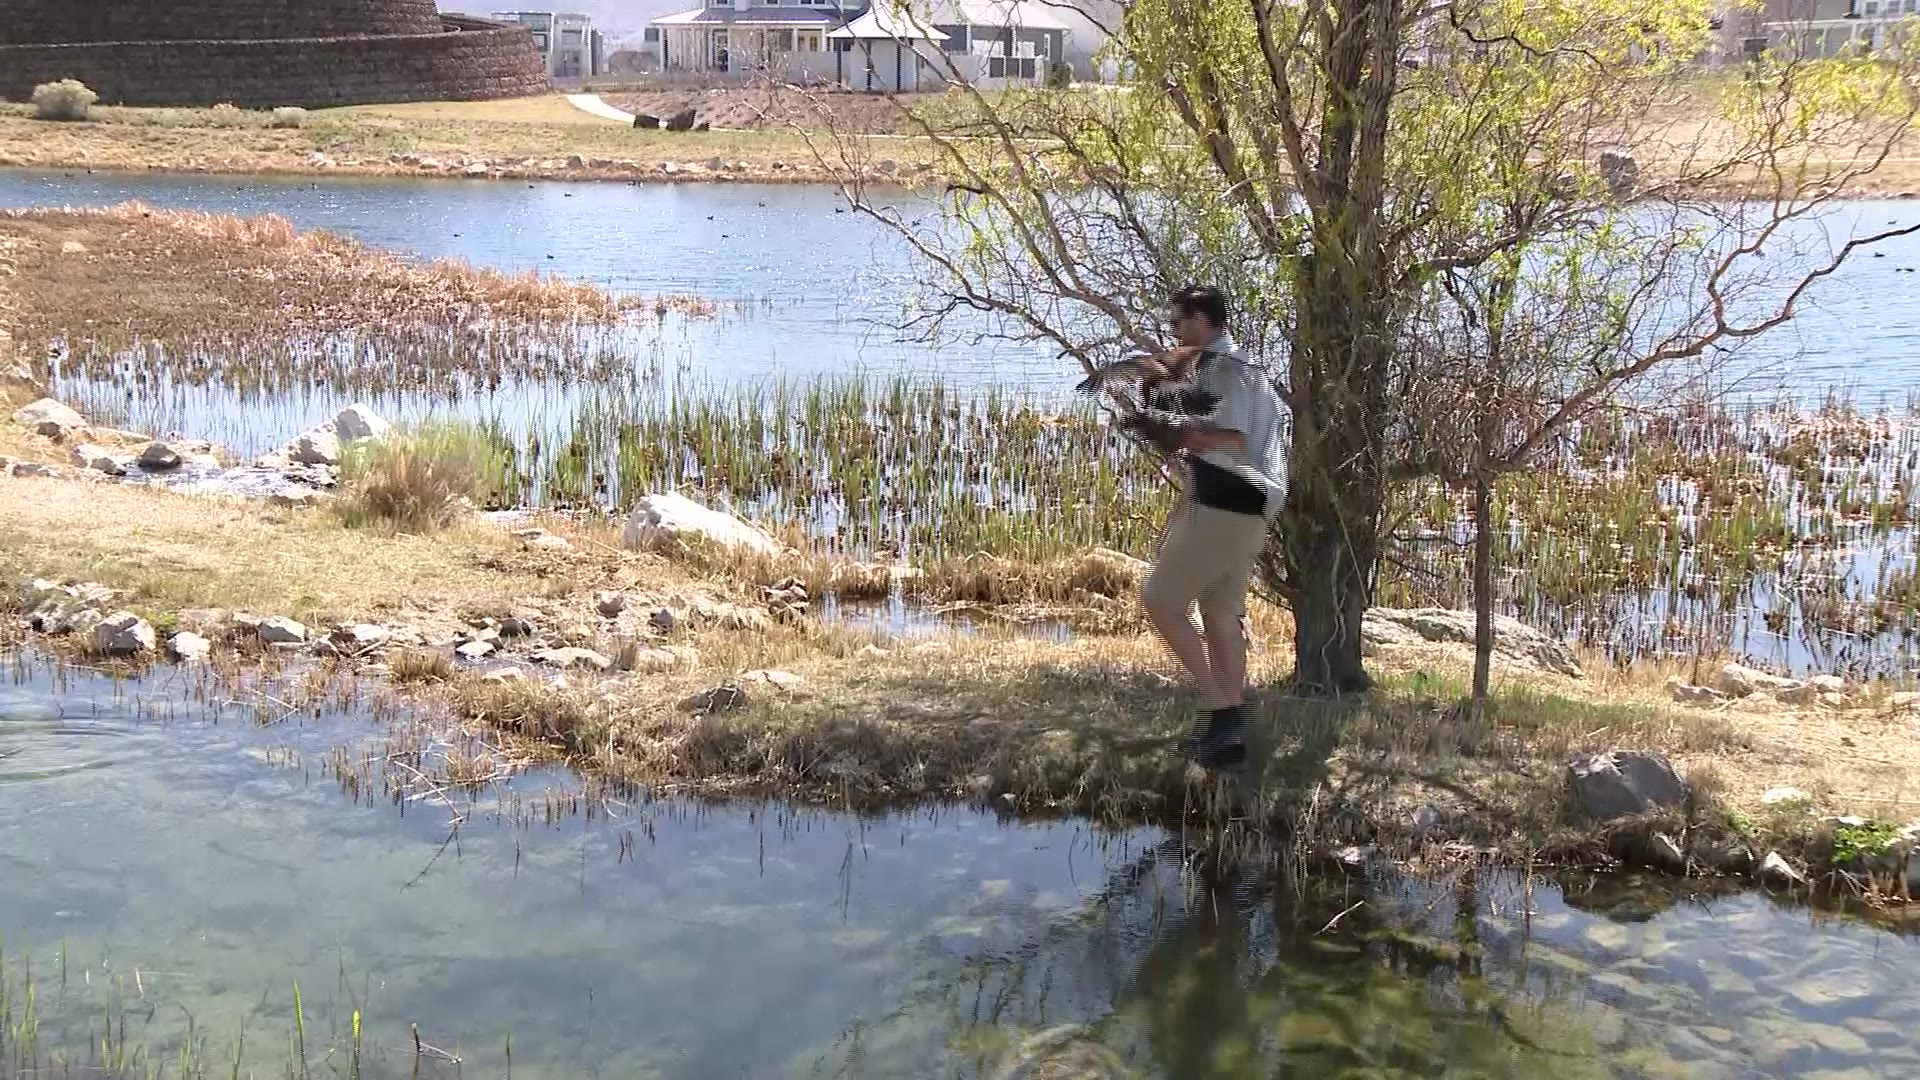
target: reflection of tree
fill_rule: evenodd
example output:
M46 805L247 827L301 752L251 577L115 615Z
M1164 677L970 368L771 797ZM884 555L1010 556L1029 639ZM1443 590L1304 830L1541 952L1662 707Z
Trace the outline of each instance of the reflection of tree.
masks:
M1463 873L1429 884L1394 875L1329 876L1284 866L1218 866L1176 839L1112 869L1097 896L1071 918L1050 920L1009 950L977 956L904 1005L896 1022L944 1020L952 1059L947 1075L994 1077L1026 1034L1069 1022L1086 1022L1080 1038L1096 1039L1128 1061L1139 1076L1204 1077L1467 1075L1568 1080L1607 1073L1587 1052L1595 1043L1577 1012L1559 1002L1562 984L1525 967L1525 934L1496 931L1478 915L1492 902L1512 911L1517 899L1498 895L1507 880Z

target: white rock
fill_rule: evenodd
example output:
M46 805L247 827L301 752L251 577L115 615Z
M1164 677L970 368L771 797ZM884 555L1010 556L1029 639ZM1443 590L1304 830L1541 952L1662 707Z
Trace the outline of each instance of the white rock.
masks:
M1673 700L1678 703L1711 705L1721 703L1727 700L1727 695L1708 687L1691 685L1676 680L1669 684L1670 693Z
M762 686L788 694L797 693L805 688L806 682L802 677L786 671L771 669L746 671L740 678L739 682L749 687Z
M17 477L51 477L59 475L57 468L38 462L29 462L22 461L13 463L10 474Z
M1769 852L1762 862L1760 869L1760 876L1766 883L1779 887L1790 887L1804 884L1806 879L1802 873L1777 852Z
M1576 806L1588 820L1604 822L1683 806L1689 797L1689 788L1662 754L1651 752L1616 750L1604 754L1575 756L1569 763L1567 773Z
M63 439L70 433L86 426L86 420L71 408L52 398L42 398L16 411L13 415L14 422L31 429L43 436L55 439Z
M388 645L392 639L392 632L385 627L375 624L362 623L337 628L330 636L334 645L347 655L360 655L376 651Z
M87 444L79 444L71 448L71 455L74 463L83 467L116 477L125 475L135 465L135 459L128 455L116 453L95 445Z
M138 463L141 467L152 470L164 470L176 468L182 464L182 458L178 451L163 441L155 441L144 448L138 457Z
M392 425L364 404L353 404L342 410L335 418L332 426L334 434L339 444L346 445L367 439L379 439L387 437L392 432Z
M257 635L260 641L267 644L302 644L308 640L308 629L302 624L289 618L277 616L260 620L257 629Z
M130 612L120 611L101 620L92 627L92 644L95 652L115 656L130 656L150 652L157 646L155 630L145 620Z
M682 662L680 656L669 650L645 645L639 642L630 642L623 647L616 665L622 671L650 674L662 673L679 667Z
M482 659L496 651L496 647L492 641L484 640L471 640L458 645L454 650L457 656L468 661L476 661Z
M747 706L750 702L750 695L745 687L732 683L726 683L703 690L684 699L678 705L682 711L699 714L710 714L733 711Z
M1436 608L1406 610L1375 607L1367 611L1362 626L1363 641L1387 646L1409 644L1417 639L1472 647L1475 640L1475 617L1472 611ZM1494 651L1512 661L1575 678L1585 677L1568 643L1506 616L1494 616Z
M1823 695L1828 694L1845 695L1849 689L1845 680L1835 675L1826 674L1813 677L1806 681L1815 693Z
M338 465L340 461L340 446L336 433L325 427L318 427L302 433L284 451L287 457L294 463L309 465Z
M173 657L183 663L194 663L206 661L210 656L212 644L210 640L192 631L182 631L175 634L168 642L168 650Z
M569 647L544 649L534 653L533 658L536 662L562 669L589 668L596 671L605 672L613 667L612 661L600 653L584 648Z
M517 531L514 535L526 549L541 550L566 551L571 549L571 544L563 537L552 534L543 529L534 528Z
M1671 836L1663 832L1654 832L1650 838L1649 849L1649 862L1656 868L1673 874L1684 874L1687 867L1687 858L1679 843Z
M1812 802L1812 795L1798 788L1784 786L1770 789L1763 793L1760 798L1761 805L1770 806L1808 804Z
M89 606L78 606L63 612L52 632L70 634L89 634L107 617L99 609Z
M595 600L595 607L599 614L607 618L616 618L626 609L627 603L625 596L620 592L612 590L606 590L596 593Z
M517 668L499 668L485 673L482 677L482 681L495 683L520 682L526 680L526 673Z
M630 515L623 536L624 547L633 550L679 553L685 551L689 542L698 541L724 546L736 547L763 554L780 554L784 549L772 536L756 526L730 514L707 507L678 493L668 492L648 495L639 500Z
M1778 693L1796 691L1802 684L1800 680L1782 677L1738 664L1727 664L1720 672L1720 689L1735 697L1745 697L1758 692Z

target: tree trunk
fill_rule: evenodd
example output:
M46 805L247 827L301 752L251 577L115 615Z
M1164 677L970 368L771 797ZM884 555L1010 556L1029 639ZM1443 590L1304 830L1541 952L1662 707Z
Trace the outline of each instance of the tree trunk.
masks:
M1285 541L1294 570L1293 609L1296 631L1294 684L1300 692L1325 695L1363 692L1372 685L1362 657L1362 622L1369 603L1376 550L1349 544L1338 525L1339 508L1302 506L1291 519L1302 524Z
M1472 700L1477 708L1484 708L1490 693L1490 663L1494 645L1493 614L1493 568L1492 481L1489 470L1483 460L1476 470L1474 511L1475 527L1473 559L1473 586L1475 617L1475 655L1472 686Z

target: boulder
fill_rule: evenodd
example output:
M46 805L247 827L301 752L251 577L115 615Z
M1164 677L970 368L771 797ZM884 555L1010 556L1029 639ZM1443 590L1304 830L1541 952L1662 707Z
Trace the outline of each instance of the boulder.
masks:
M1413 634L1424 641L1473 646L1476 637L1474 612L1465 610L1431 608L1412 610L1377 608L1367 611L1362 628L1363 638L1382 644L1411 643ZM1511 661L1574 678L1583 678L1584 674L1566 642L1504 615L1495 615L1494 622L1494 651Z
M17 477L52 477L60 475L60 471L56 468L43 463L19 461L12 464L11 475Z
M1777 693L1795 691L1802 686L1802 681L1776 675L1738 664L1727 664L1720 670L1719 689L1734 697L1746 697L1758 692Z
M634 507L625 528L623 542L628 549L673 554L684 553L690 540L770 555L780 554L785 549L770 534L748 522L725 512L712 509L678 493L666 492L644 496Z
M571 543L564 538L539 528L517 530L514 535L524 548L531 550L571 551Z
M303 465L315 465L334 466L340 463L341 446L335 432L325 427L318 427L302 433L286 448L285 453L291 462Z
M542 649L531 656L536 662L562 669L589 669L601 672L609 671L614 665L609 658L592 650L574 647Z
M1770 789L1763 793L1760 798L1761 804L1769 807L1778 806L1805 805L1812 803L1812 797L1809 793L1794 787L1783 786Z
M669 607L659 607L649 615L649 625L657 632L663 635L670 634L681 625L683 620L679 614Z
M1728 700L1727 695L1709 687L1691 685L1674 680L1669 683L1669 689L1672 700L1678 703L1709 705L1719 704Z
M1598 160L1599 172L1611 195L1617 199L1628 199L1638 188L1639 170L1636 159L1625 153L1614 151L1602 151Z
M1768 885L1780 888L1788 888L1806 884L1806 877L1782 856L1777 852L1769 852L1762 861L1759 871L1760 878Z
M678 705L682 711L698 714L715 714L733 711L746 707L750 702L748 689L733 683L725 683L698 692L682 700Z
M356 656L376 652L392 642L392 633L385 626L363 623L338 627L330 634L330 641L343 655Z
M135 656L154 651L157 639L154 629L145 620L130 612L120 611L102 619L91 628L93 650L97 653L112 656Z
M806 683L802 677L785 671L773 669L760 669L743 673L738 680L739 684L748 687L762 687L790 695L798 693L805 689Z
M627 603L625 596L620 592L613 590L606 590L596 593L595 600L596 611L602 616L610 619L618 617L626 609Z
M210 640L190 630L177 632L168 642L168 652L181 663L197 663L206 661L210 656L212 644Z
M31 429L40 435L57 440L63 439L73 432L86 426L86 420L73 409L52 398L42 398L16 411L13 415L14 422Z
M476 640L467 641L457 646L454 650L455 654L460 658L467 661L477 661L490 655L496 651L496 645L490 640Z
M663 125L666 130L680 132L690 131L694 128L696 121L696 111L691 108L683 108L666 118Z
M623 671L647 674L655 674L673 670L681 665L681 657L674 652L661 648L649 646L640 642L629 642L622 648L616 666Z
M347 445L367 439L381 439L391 434L392 425L364 404L353 404L337 413L332 426L338 444Z
M481 676L483 682L502 684L512 682L523 682L527 677L525 672L517 668L498 668L487 672Z
M660 118L654 115L643 113L635 113L633 121L633 126L638 129L658 129L661 124Z
M302 624L289 618L277 616L260 620L256 632L259 640L263 643L271 645L282 644L305 644L308 639L308 629Z
M1830 694L1844 696L1849 693L1848 684L1841 677L1829 674L1815 676L1807 680L1807 685L1818 695L1826 695Z
M151 443L142 450L137 459L138 464L143 468L151 470L167 470L179 467L182 463L183 459L180 453L166 442L156 441Z
M1576 755L1568 764L1568 777L1575 806L1586 821L1601 823L1676 808L1685 804L1690 794L1687 784L1682 780L1664 755L1647 751L1616 750L1596 755Z
M124 476L135 466L135 459L128 455L115 453L99 446L90 444L80 444L72 447L71 456L75 464L114 477Z

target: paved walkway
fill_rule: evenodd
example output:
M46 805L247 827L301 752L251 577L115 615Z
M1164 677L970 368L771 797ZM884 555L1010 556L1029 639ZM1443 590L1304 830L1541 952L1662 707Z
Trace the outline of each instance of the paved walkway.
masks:
M632 126L634 119L634 115L612 106L595 94L583 94L566 94L566 100L575 107L590 114L606 119L616 121Z

